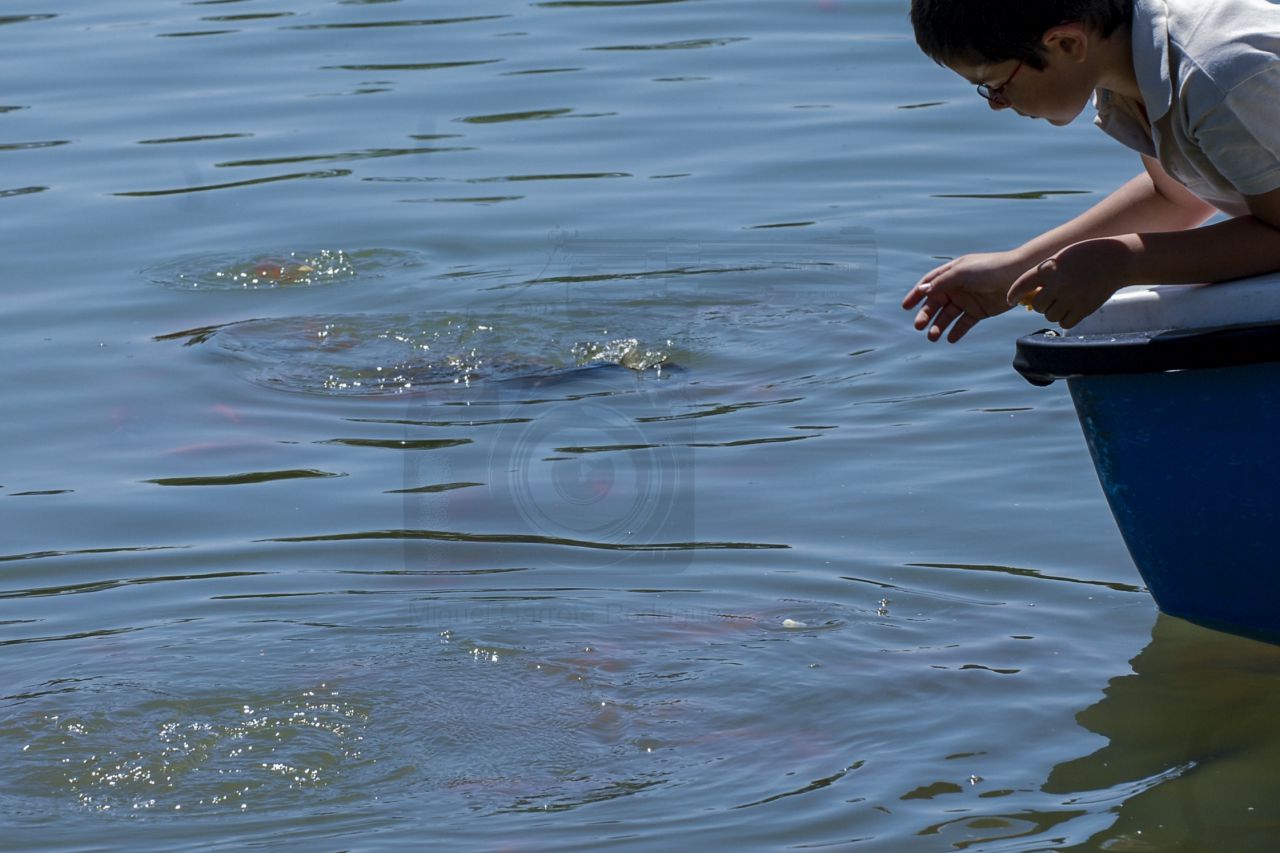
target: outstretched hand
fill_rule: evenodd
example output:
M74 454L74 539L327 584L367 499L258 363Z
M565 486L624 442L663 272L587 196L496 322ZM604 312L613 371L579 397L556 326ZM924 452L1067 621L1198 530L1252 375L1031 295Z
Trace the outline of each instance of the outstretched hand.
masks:
M914 321L915 329L925 331L929 341L938 341L945 332L950 343L958 341L979 321L1002 313L1010 308L1011 289L1025 270L1025 262L1010 252L965 255L948 262L925 274L905 296L902 306L908 310L921 305Z

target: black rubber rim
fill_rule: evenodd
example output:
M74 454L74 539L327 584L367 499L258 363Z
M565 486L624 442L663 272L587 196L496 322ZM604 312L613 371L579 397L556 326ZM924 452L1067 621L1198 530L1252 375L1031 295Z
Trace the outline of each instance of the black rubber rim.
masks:
M1157 373L1166 371L1217 368L1280 361L1280 320L1262 323L1194 329L1179 329L1076 336L1066 336L1053 330L1042 330L1018 339L1013 367L1034 385L1047 385L1056 379L1078 376Z

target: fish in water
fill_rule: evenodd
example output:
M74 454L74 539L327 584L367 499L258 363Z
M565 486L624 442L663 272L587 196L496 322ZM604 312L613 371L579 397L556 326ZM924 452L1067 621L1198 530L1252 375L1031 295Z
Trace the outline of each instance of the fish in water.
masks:
M682 366L673 362L645 368L634 368L621 364L606 362L595 362L586 365L557 368L544 372L513 376L509 378L496 380L504 385L534 388L538 388L572 384L585 379L604 379L612 375L623 376L634 376L640 374L652 375L657 378L665 378L685 375L686 369Z
M269 279L284 284L301 281L316 271L315 267L307 263L278 258L269 258L259 261L254 267L252 273L255 278Z
M362 396L399 395L428 387L469 386L476 382L535 387L564 384L617 371L618 375L668 377L683 372L665 350L645 345L634 337L574 344L567 353L555 338L514 321L500 326L463 317L393 317L368 315L258 319L190 329L156 337L156 341L183 340L185 347L211 342L246 365L251 379L269 387L307 393Z

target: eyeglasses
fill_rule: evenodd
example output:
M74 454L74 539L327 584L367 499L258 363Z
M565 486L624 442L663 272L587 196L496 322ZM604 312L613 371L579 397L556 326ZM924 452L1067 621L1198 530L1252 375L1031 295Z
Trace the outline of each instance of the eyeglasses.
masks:
M980 84L976 87L979 95L988 101L994 103L998 106L1008 106L1010 102L1004 96L1004 91L1024 65L1025 60L1020 60L1014 70L1003 83L997 86L991 86L987 84Z

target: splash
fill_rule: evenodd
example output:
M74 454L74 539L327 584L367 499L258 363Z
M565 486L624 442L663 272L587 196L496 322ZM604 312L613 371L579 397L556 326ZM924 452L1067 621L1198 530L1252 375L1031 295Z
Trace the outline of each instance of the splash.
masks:
M658 370L672 361L664 350L650 348L635 337L602 342L582 342L574 345L571 350L579 366L595 364L613 364L637 371ZM669 348L673 343L669 340L665 342Z
M209 694L182 700L159 694L140 700L136 693L102 687L88 690L72 708L65 702L46 702L43 710L18 715L10 727L24 742L9 769L11 782L26 780L33 790L46 790L70 797L78 806L93 812L132 815L149 812L241 811L264 802L311 801L340 777L370 763L362 751L372 709L368 704L348 699L338 687L322 682L254 696Z
M184 256L144 269L142 274L154 284L176 290L254 290L331 285L378 277L392 269L422 265L421 259L414 253L397 250L373 249L350 252L340 249L320 249L310 251L268 252L249 256L224 253Z
M641 372L673 367L669 348L658 349L633 338L575 344L568 348L534 320L503 316L480 320L466 315L435 314L416 316L373 315L297 317L253 320L162 335L157 340L185 339L187 345L211 343L240 362L247 377L258 384L286 391L328 395L378 396L402 394L440 386L469 387L475 383L568 377L585 368L614 365Z

